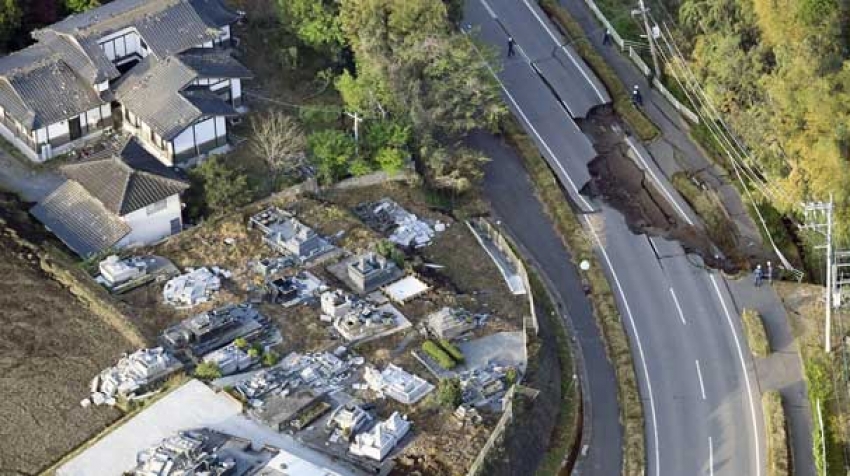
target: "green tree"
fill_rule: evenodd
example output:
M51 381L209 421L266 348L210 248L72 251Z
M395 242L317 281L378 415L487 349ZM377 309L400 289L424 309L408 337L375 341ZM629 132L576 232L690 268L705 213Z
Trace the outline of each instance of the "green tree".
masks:
M270 367L276 365L279 360L279 356L276 352L272 351L267 351L269 352L264 353L262 357L262 365L265 367Z
M21 26L22 12L18 4L17 0L0 0L0 50L5 51L9 42L13 35Z
M353 159L355 154L355 146L353 138L346 133L338 130L325 130L311 134L308 138L308 147L313 163L317 167L320 180L326 184L332 183L343 177L348 170L349 164Z
M458 407L462 402L462 391L459 379L455 378L440 379L437 392L437 399L440 405L452 410Z
M73 13L77 13L85 11L92 8L97 7L101 5L100 1L96 0L65 0L65 6L68 11Z
M188 203L190 210L190 214L200 215L209 213L218 214L245 205L253 200L254 192L248 181L247 176L239 170L231 166L221 158L217 156L212 156L190 171L190 177L193 189L189 196Z
M336 51L341 47L344 41L338 13L337 1L331 0L278 0L277 2L280 16L282 23L289 26L290 30L297 35L300 40L311 47Z
M249 344L248 344L247 340L243 337L239 337L233 341L233 344L239 349L243 349L247 348Z
M379 150L375 157L375 161L383 171L389 174L396 174L404 168L406 154L400 149L393 147L388 147Z
M217 379L222 377L222 373L220 369L216 363L212 362L203 362L197 366L194 371L194 376L199 379L207 381Z
M248 353L247 351L248 356L255 359L255 358L259 358L261 356L262 352L261 350L255 347L248 349Z

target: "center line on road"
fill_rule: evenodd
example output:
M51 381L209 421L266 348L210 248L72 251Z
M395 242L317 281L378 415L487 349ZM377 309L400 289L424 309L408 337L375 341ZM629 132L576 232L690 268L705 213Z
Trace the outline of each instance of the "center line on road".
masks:
M673 299L674 303L679 315L681 321L683 325L686 325L687 323L684 316L683 311L681 307L676 294L674 290L671 286L669 289Z
M694 361L696 365L696 369L700 387L702 398L704 400L706 400L706 396L704 383L701 371L699 360Z
M714 476L714 465L713 444L712 437L709 437L709 472L710 476Z

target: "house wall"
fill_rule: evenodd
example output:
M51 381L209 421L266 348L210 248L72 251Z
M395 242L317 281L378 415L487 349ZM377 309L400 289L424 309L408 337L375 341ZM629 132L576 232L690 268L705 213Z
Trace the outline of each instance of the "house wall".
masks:
M189 127L171 141L175 162L187 160L206 153L223 146L227 145L227 128L226 121L224 117L219 116L201 121Z
M110 61L117 62L124 58L134 55L145 57L148 55L149 51L140 36L134 28L127 28L101 38L98 43Z
M225 99L235 107L241 106L242 89L241 86L241 79L237 78L230 79L216 78L199 78L192 83L196 85L208 86L210 90Z
M121 248L151 244L173 234L172 231L178 231L183 228L181 215L182 207L179 195L175 194L164 200L121 217L123 221L131 227L131 232L116 244ZM171 229L174 224L177 229ZM174 220L178 220L175 225Z
M76 116L36 130L32 134L32 138L36 142L40 155L46 159L62 153L73 148L75 144L88 140L99 134L106 128L112 125L111 109L109 105L105 104ZM80 121L82 136L72 142L70 136L70 129L69 122L78 117Z

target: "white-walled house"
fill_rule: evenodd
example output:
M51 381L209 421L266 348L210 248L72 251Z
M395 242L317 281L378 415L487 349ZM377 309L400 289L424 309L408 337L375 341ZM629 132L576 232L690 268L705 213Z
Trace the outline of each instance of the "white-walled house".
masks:
M150 93L146 99L168 108L178 92L188 98L189 104L177 104L186 112L194 107L195 113L172 123L183 128L163 130L153 119L145 126L133 121L137 126L123 128L138 136L149 150L168 164L195 158L226 145L226 119L241 105L241 80L249 78L250 73L230 56L227 49L232 42L231 27L241 15L227 8L221 0L114 0L107 4L67 18L33 33L36 44L0 59L0 134L34 161L44 161L64 152L78 148L129 115L126 110L142 115L136 106L127 108L116 95L116 88L143 65L182 62L174 58L186 54L184 67L195 72L189 83ZM229 67L209 74L216 60ZM206 50L210 55L199 54L196 50Z
M32 214L76 253L84 258L106 250L147 245L182 231L182 209L181 194L190 186L151 154L135 139L125 135L109 145L106 149L89 157L84 161L63 166L61 170L68 180L31 210Z

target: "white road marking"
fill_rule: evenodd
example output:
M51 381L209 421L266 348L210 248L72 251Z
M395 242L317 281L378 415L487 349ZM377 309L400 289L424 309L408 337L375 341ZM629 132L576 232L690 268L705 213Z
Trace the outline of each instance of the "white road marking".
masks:
M683 311L681 307L676 294L674 290L671 286L669 289L673 299L674 303L679 315L681 321L683 325L686 325L687 323L684 316Z
M656 476L660 476L661 472L660 469L661 465L659 441L655 403L647 364L639 334L635 324L631 309L617 275L614 267L600 239L587 215L582 215L588 227L593 235L612 276L622 301L633 332L645 378L650 408L654 446L654 453L656 464Z
M695 360L697 375L700 387L702 398L704 400L706 400L706 395L704 383L701 371L699 360Z
M573 56L570 50L566 46L562 44L563 38L559 38L556 34L551 31L548 24L539 16L537 12L528 2L528 0L523 0L525 4L553 40L567 55L576 68L580 71L582 75L588 83L591 86L601 102L606 102L605 96L600 91L581 65Z
M485 0L481 0L481 2L493 19L494 19L498 18L495 12Z
M710 476L714 476L714 463L713 444L712 437L709 437L709 472Z
M557 159L557 157L533 125L511 93L509 91L489 63L485 59L484 63L501 87L503 91L510 101L525 123L534 134L552 158L552 162L554 162L568 182L570 186L575 192L575 196L581 203L584 207L586 211L592 211L593 207L581 194L578 188L569 175ZM564 111L568 118L567 122L571 124L578 130L578 127L569 115ZM474 44L475 43L469 42L483 60L484 57Z
M753 428L754 442L756 461L756 476L761 476L761 464L759 440L759 434L754 399L749 376L746 365L739 337L735 329L731 315L719 289L715 275L711 275L710 278L721 305L734 338L745 381L749 401L751 416L751 421Z
M650 175L670 203L685 220L688 224L693 226L694 223L680 206L679 204L657 176L646 160L634 144L633 139L634 138L626 136L626 141L637 157L645 169Z

